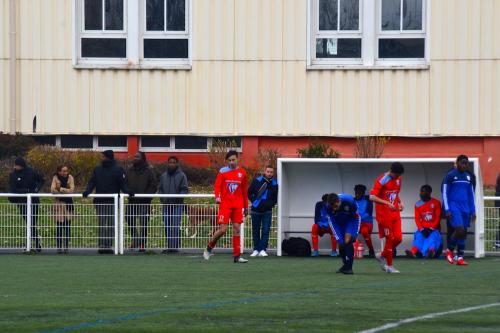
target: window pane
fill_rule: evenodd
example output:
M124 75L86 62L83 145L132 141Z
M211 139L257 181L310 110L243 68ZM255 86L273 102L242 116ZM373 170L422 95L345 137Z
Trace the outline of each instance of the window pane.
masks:
M146 0L146 30L151 31L164 31L164 0Z
M401 4L400 0L382 0L382 13L381 24L382 30L400 30L401 8Z
M422 30L422 0L403 0L403 30Z
M417 39L379 39L379 58L425 58L425 38L419 38Z
M44 145L55 146L56 142L56 136L32 136L33 139L39 144Z
M337 30L338 12L338 5L337 0L319 0L319 30Z
M81 45L82 43L81 52L83 58L126 58L126 39L118 38L82 38Z
M169 148L170 146L170 137L168 136L142 136L141 139L141 147L146 148Z
M223 142L228 146L234 148L241 148L241 137L214 137L212 140L213 145L216 141Z
M144 58L188 58L188 39L144 39Z
M123 0L105 0L105 30L123 30L123 19L124 15L123 6Z
M185 31L185 0L167 0L167 31Z
M176 136L175 139L175 149L207 149L207 138L205 137L193 136Z
M80 135L63 135L65 136L61 136L61 147L64 148L72 148L77 149L75 148L86 149L92 149L93 147L93 138L92 136Z
M359 30L359 0L340 0L340 30Z
M85 30L102 30L102 0L85 0L84 9L85 26Z
M361 58L361 39L346 39L326 38L321 39L317 39L316 48L316 58Z
M127 147L127 136L98 136L98 146L101 147L121 147L119 148Z

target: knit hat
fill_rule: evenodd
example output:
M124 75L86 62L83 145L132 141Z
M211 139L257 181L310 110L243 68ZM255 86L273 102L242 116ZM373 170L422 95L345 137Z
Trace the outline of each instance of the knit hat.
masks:
M114 158L114 152L111 150L106 150L101 153L108 159L113 160Z
M20 166L24 168L26 168L27 164L26 166L26 161L21 157L17 157L14 162L15 165Z

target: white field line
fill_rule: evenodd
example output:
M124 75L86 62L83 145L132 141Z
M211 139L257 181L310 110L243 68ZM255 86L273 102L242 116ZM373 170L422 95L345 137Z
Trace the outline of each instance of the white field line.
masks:
M428 314L416 317L409 318L392 323L387 324L374 328L357 332L360 333L373 333L382 331L397 327L406 324L426 319L432 319L438 317L447 315L468 312L488 308L498 306L500 306L500 302L496 302L498 303L493 303L460 309L443 312L435 313Z

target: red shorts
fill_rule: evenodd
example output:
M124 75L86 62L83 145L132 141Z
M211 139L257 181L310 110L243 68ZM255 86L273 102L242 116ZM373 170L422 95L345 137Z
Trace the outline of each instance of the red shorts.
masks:
M233 223L243 223L244 219L243 208L238 208L226 207L221 205L219 208L219 211L217 219L217 223L220 224L229 224L230 220Z
M392 216L394 217L391 217L377 218L378 228L379 237L382 238L389 236L392 236L393 238L398 239L402 237L401 223L401 219L399 215L399 217Z

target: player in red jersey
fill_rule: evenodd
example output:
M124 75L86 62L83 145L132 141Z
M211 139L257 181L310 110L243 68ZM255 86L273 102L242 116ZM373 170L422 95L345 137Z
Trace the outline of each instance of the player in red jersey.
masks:
M383 270L388 273L400 273L393 265L393 249L402 242L401 221L400 211L405 208L399 197L399 193L401 188L401 176L404 172L404 168L402 164L398 162L394 162L391 166L390 171L385 173L378 177L370 194L370 200L376 203L376 219L378 223L379 235L380 238L385 238L385 245L383 251L377 258L381 264Z
M209 260L212 250L215 246L219 238L223 236L226 232L230 221L232 222L233 234L232 240L233 242L233 257L235 263L245 263L249 261L240 256L241 249L240 238L240 229L244 219L248 212L248 200L247 196L248 190L248 182L246 172L242 168L238 167L238 153L232 149L226 155L226 159L228 166L221 168L217 176L214 188L216 202L220 205L217 220L219 227L209 241L206 249L203 254L204 259Z

